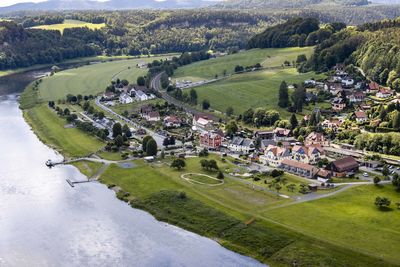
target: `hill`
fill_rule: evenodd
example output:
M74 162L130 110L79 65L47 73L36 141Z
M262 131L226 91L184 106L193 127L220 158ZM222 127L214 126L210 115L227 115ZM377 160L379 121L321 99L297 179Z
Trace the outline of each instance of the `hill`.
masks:
M273 9L280 8L302 8L306 7L322 5L337 6L363 6L369 4L368 0L283 0L279 1L271 0L230 0L225 2L221 5L225 7L244 8L269 8Z
M34 3L30 2L17 4L2 8L0 8L0 13L10 13L8 12L43 10L41 11L58 10L111 10L134 9L154 8L156 9L161 8L166 9L187 8L204 7L213 4L213 1L184 0L186 1L172 0L159 1L155 0L112 0L104 2L93 0L49 0L44 2Z

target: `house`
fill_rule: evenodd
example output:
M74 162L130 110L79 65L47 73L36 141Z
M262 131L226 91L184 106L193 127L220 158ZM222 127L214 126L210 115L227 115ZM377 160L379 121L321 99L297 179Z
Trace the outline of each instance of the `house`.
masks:
M310 92L306 92L305 96L305 100L308 102L316 101L317 99L317 95L314 95L316 94Z
M102 99L109 100L113 100L115 98L115 94L112 92L105 92L102 97L104 98Z
M332 119L330 120L324 120L321 124L324 129L331 129L335 132L337 132L341 125L342 125L343 121L339 119Z
M133 101L132 97L128 94L126 93L124 93L120 95L119 100L121 104L128 104L133 102Z
M135 93L135 97L137 101L146 101L150 99L144 92L140 90L136 90Z
M343 110L346 106L346 104L345 100L344 100L340 97L335 97L332 101L332 109L337 112L339 112Z
M323 149L321 147L307 146L299 146L297 145L292 148L292 159L296 161L308 164L315 164L324 157L325 154Z
M374 82L370 82L367 88L367 93L369 93L373 94L377 93L380 87L378 83Z
M353 79L349 77L344 77L346 78L343 78L341 82L343 86L348 88L354 85L354 81Z
M380 88L378 92L376 93L376 97L381 98L388 98L392 96L393 96L394 92L389 88Z
M311 132L305 139L305 145L308 146L320 146L329 145L329 142L327 141L322 133L315 132Z
M365 112L363 111L358 111L354 112L354 117L356 121L356 122L360 123L364 123L364 122L368 121L368 118Z
M193 123L192 121L193 129L193 130L204 131L209 131L213 129L213 121L209 116L202 114L195 114L193 117Z
M358 163L353 157L349 156L335 161L331 163L330 168L331 171L333 176L340 177L344 177L353 175L357 172L359 168L359 164Z
M180 119L176 116L172 115L173 116L168 116L164 118L163 123L164 121L164 126L170 128L176 128L180 127L182 123Z
M279 128L275 128L273 132L274 132L274 140L277 141L285 141L290 140L291 130L282 128L277 127Z
M348 97L349 101L353 103L363 102L365 99L365 93L361 91L357 91L355 92Z
M222 144L222 140L223 138L218 132L212 131L208 131L210 132L204 132L200 134L200 146L206 148L210 150L219 150Z
M317 174L317 180L321 182L325 183L329 181L331 177L331 173L328 171L324 169L320 169Z
M261 139L262 140L269 139L273 139L274 137L274 132L272 131L256 131L254 137L257 138Z
M270 145L276 146L277 145L276 141L269 139L262 139L261 142L260 147L262 151L266 151L264 150Z
M266 164L270 166L277 167L281 165L282 160L287 159L291 159L291 154L290 150L286 148L282 148L274 145L269 145L265 150L264 154L260 157L260 161L264 164Z
M314 178L317 174L319 170L319 169L311 165L295 161L294 160L284 159L281 163L280 168L290 173L297 175L303 176L310 179Z
M152 111L148 113L147 113L141 116L145 119L150 122L156 122L161 120L160 115L158 111Z
M314 80L306 80L305 82L304 80L304 85L307 87L314 87L316 85L316 81Z
M249 154L255 151L255 147L254 142L250 139L239 137L234 137L232 141L228 144L228 149L233 152L235 153L244 154Z

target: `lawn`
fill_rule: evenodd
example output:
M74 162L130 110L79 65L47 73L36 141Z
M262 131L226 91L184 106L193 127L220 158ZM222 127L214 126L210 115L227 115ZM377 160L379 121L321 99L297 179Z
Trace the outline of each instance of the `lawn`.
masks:
M80 170L79 171L87 177L90 178L94 176L101 168L103 165L103 164L98 162L84 161L78 161L80 162L75 162L71 164Z
M41 100L42 99L46 101L51 100L56 100L64 98L67 94L96 95L104 91L106 87L110 84L112 80L118 79L126 79L132 83L136 83L137 76L142 76L147 74L147 69L140 69L135 66L140 62L149 62L153 60L161 58L162 57L154 57L152 58L148 58L125 60L121 60L95 64L67 70L59 72L52 76L44 78L39 88Z
M179 177L184 173L195 173L216 174L202 170L199 163L200 158L189 158L185 160L187 165L184 170L179 171L172 169L168 166L169 160L148 164L141 160L136 160L134 169L124 169L112 164L101 177L102 182L120 187L123 193L117 195L126 196L125 200L130 200L133 206L146 210L153 214L157 219L162 220L214 239L228 248L256 258L273 266L288 266L297 261L297 266L370 266L389 265L367 255L359 253L325 242L323 237L318 240L313 238L313 234L306 236L272 221L261 213L263 207L277 205L289 201L265 192L254 191L251 187L226 177L224 185L213 187L191 184ZM217 156L208 156L217 160L221 170L233 168L230 163L222 162Z
M290 112L277 106L279 87L282 81L286 81L288 84L299 83L311 78L321 78L321 75L317 75L313 72L305 73L298 73L296 69L292 68L287 69L271 70L267 70L256 72L236 75L224 80L215 83L195 88L198 94L199 104L204 99L208 99L211 105L211 109L214 109L224 113L228 107L233 107L235 114L240 114L250 108L256 108L261 107L271 109L275 109L280 112L282 117L286 118L290 116ZM303 113L309 113L311 109L307 110L305 106ZM317 104L317 105L326 106L326 103Z
M101 149L105 144L98 139L85 133L78 129L74 128L65 128L66 121L60 117L45 104L41 104L31 109L24 111L24 116L27 121L41 140L67 156L74 157L86 156Z
M113 111L119 114L121 114L125 111L127 111L130 113L138 111L142 106L147 105L154 104L152 105L160 104L164 104L165 102L164 100L157 98L151 100L136 102L136 101L132 103L126 104L119 104L110 107Z
M173 77L174 79L183 80L189 80L196 81L214 78L216 74L221 77L226 69L227 74L232 74L236 65L240 65L245 67L254 65L259 62L264 67L275 67L280 66L287 60L291 62L296 60L298 55L305 54L309 57L313 51L313 47L306 47L304 48L281 48L259 49L254 49L222 57L194 63L183 67L178 68Z
M100 29L106 27L106 24L104 23L99 24L95 24L77 20L65 20L64 22L59 24L45 25L41 25L33 27L32 26L33 29L52 30L57 30L61 32L61 34L63 33L65 29L72 28L81 28L86 27L92 30Z
M395 209L394 203L400 201L400 194L395 191L392 185L388 185L380 187L370 185L368 186L359 186L328 198L272 210L268 211L265 216L303 232L321 239L338 244L346 248L384 259L394 264L400 264L400 259L398 249L400 242L400 211ZM374 204L375 196L384 196L389 197L392 201L392 211L379 211Z

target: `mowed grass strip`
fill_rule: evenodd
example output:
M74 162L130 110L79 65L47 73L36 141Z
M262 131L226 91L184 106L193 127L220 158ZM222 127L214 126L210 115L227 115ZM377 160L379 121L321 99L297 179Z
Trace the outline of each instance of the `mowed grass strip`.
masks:
M359 251L377 258L381 258L393 264L400 265L400 260L398 248L400 243L400 211L396 209L395 203L400 201L400 194L394 190L393 185L387 185L380 187L370 185L366 185L353 188L328 198L318 200L276 209L265 212L264 216L268 217L308 234L327 241L333 242L351 250ZM392 200L392 211L381 211L373 204L377 196L387 197Z
M96 174L100 169L103 165L103 164L98 162L84 161L78 161L80 162L76 162L72 163L72 165L79 169L80 172L84 175L89 178Z
M45 101L63 99L68 94L95 95L105 91L106 87L110 84L112 80L118 79L126 79L132 83L136 83L137 77L146 75L148 70L137 68L136 65L140 62L149 62L158 59L162 59L165 57L154 57L150 58L125 60L120 60L108 62L89 65L59 72L52 76L44 78L39 88L40 94L40 98Z
M182 173L189 172L211 174L200 167L199 158L186 159L187 166L185 170L179 171L172 169L165 163L146 164L141 160L135 161L135 169L124 169L112 164L101 177L102 182L120 187L123 191L122 196L128 191L130 200L133 206L147 211L153 214L157 219L165 221L216 240L225 247L268 263L274 266L291 266L295 261L298 266L383 266L391 266L375 258L362 254L319 240L301 234L264 219L258 216L261 209L267 205L279 205L280 201L277 197L263 192L254 191L248 186L226 177L225 184L217 187L209 187L191 184L180 178ZM216 156L208 156L217 160L221 170L229 169L235 167L230 164L222 162ZM182 197L181 192L185 192L186 197ZM245 224L251 219L252 223L248 225Z
M42 104L30 109L24 111L24 116L26 120L31 126L40 139L45 143L53 147L67 156L76 157L86 156L89 154L97 151L105 145L98 139L85 133L78 129L74 128L65 128L66 122L65 120L61 118L44 104Z
M286 60L290 62L295 61L300 54L304 54L308 57L313 53L313 47L305 47L303 48L281 48L259 49L254 49L218 58L198 62L178 68L173 77L175 79L182 80L182 79L195 81L214 78L216 74L221 78L223 75L225 69L228 74L232 74L236 65L247 66L252 66L259 63L264 67L274 67L281 66Z
M279 87L282 81L286 81L288 84L301 83L308 79L313 78L317 79L323 77L313 72L305 73L298 73L296 69L292 68L286 68L288 69L268 70L236 75L224 80L196 88L200 104L205 99L209 100L212 109L220 111L224 113L228 107L233 107L235 114L240 114L250 108L257 108L259 107L278 110L282 117L289 117L290 113L278 106L278 97Z
M86 27L92 30L95 30L100 29L106 27L106 24L104 23L99 24L95 24L77 20L65 20L63 23L47 25L41 25L33 27L31 28L33 29L52 30L57 30L61 32L61 34L63 34L64 30L70 28L81 28Z

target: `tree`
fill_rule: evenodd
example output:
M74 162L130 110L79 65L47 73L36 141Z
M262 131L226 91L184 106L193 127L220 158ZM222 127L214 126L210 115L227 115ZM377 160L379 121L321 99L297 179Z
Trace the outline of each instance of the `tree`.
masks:
M282 187L279 183L275 183L275 186L274 187L277 192L278 195L279 193L279 192L282 188Z
M381 182L381 179L379 177L375 176L373 179L374 184L377 185Z
M82 107L84 111L87 111L90 106L90 103L87 101L85 101Z
M299 85L295 90L292 97L293 102L293 106L296 111L298 112L302 112L302 110L305 98L305 92L306 94L305 88L301 85Z
M390 174L390 171L387 165L385 165L382 170L382 174L386 177Z
M239 65L236 65L234 69L234 70L236 73L241 72L245 71L244 70L244 67Z
M302 54L298 55L298 56L296 60L296 63L299 64L307 61L307 58L305 54Z
M219 168L216 161L214 160L210 160L208 164L209 169L212 170L219 170Z
M175 168L179 170L180 170L186 166L186 164L184 160L179 158L177 159L175 159L171 164L171 168Z
M393 187L394 185L399 192L400 190L400 178L398 173L396 171L393 175L392 180Z
M226 125L225 129L226 135L231 136L231 137L238 131L238 127L235 121L231 121Z
M118 147L124 146L122 145L124 144L123 137L121 135L118 135L114 140L114 144Z
M132 135L131 131L127 124L124 124L123 129L122 127L122 131L126 136L126 137L130 138Z
M230 105L226 110L226 116L229 117L233 115L234 111L234 110Z
M149 140L148 141L146 145L146 155L149 156L156 156L157 154L157 145L156 141L152 138Z
M301 135L299 135L297 139L299 143L300 142L303 143L304 141L304 137Z
M105 115L104 112L101 111L97 113L97 118L101 120L104 119Z
M382 197L378 196L378 198L377 196L375 200L375 204L378 208L383 209L385 209L389 207L391 203L390 199L386 198L387 197Z
M65 108L63 112L64 115L66 116L70 115L70 110L67 108Z
M290 184L286 186L286 187L289 192L294 192L296 188L296 185L294 184Z
M145 152L146 152L147 146L148 141L152 139L154 139L150 136L145 136L142 141L142 151Z
M282 81L281 86L280 84L279 95L278 106L282 108L287 108L289 105L289 98L288 87L285 81Z
M293 112L290 119L291 128L292 130L298 126L298 121L296 116Z
M400 113L399 111L395 111L393 118L393 124L392 122L393 128L398 129L400 128Z
M210 106L210 102L206 99L204 99L202 103L202 106L203 110L208 110Z
M218 179L223 180L224 179L224 175L222 171L219 171L217 177Z
M145 86L146 82L145 78L143 76L139 76L137 79L137 84L140 86Z
M200 162L201 167L204 169L208 169L209 168L209 164L208 160L202 159Z
M119 135L123 136L121 135L123 134L122 130L122 127L120 123L114 123L113 128L112 126L113 135L112 135L114 138L118 136Z
M197 101L198 97L196 90L192 88L190 91L190 103L194 105L197 105Z

